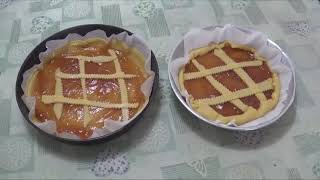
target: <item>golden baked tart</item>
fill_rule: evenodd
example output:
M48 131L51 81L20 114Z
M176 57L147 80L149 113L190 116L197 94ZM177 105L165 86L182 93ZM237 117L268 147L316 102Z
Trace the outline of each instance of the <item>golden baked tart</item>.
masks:
M118 40L107 41L103 39L95 38L71 41L63 47L56 50L47 57L42 64L41 68L37 68L30 77L27 82L27 96L33 96L36 100L33 120L39 122L52 121L56 121L56 130L59 134L64 132L74 134L83 139L90 137L96 128L104 128L104 121L128 121L143 109L149 99L143 93L141 89L142 85L148 77L148 75L144 67L145 61L143 56L136 48L130 48L125 44Z
M186 90L189 95L187 100L190 102L192 109L204 117L211 120L217 120L226 124L230 122L240 125L248 122L263 116L277 105L279 99L280 89L280 83L277 73L271 71L266 60L257 53L255 49L244 45L234 44L228 41L218 44L211 44L205 47L193 50L189 54L190 59L186 65L179 70L179 82L181 90Z

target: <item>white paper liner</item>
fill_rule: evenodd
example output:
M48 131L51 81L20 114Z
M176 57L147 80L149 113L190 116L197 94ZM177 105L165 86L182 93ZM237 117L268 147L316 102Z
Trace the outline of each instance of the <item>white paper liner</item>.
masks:
M92 38L102 38L108 41L113 39L117 39L123 42L130 47L134 47L142 53L145 59L145 70L149 76L146 80L141 86L141 90L145 96L149 98L152 90L154 78L155 73L151 69L151 50L146 44L144 40L138 36L134 34L129 36L126 31L119 34L114 34L109 37L108 38L103 30L98 29L87 33L85 36L73 33L69 34L65 39L53 40L46 42L47 51L39 53L40 64L34 66L28 70L23 74L23 81L21 86L25 94L27 86L27 81L36 69L42 68L42 63L48 55L55 51L55 50L64 46L70 41L75 40L82 40ZM122 121L106 120L104 124L104 128L96 129L94 130L92 135L87 139L103 136L111 133L118 130L127 124L137 116L146 106L149 100L147 100L144 105L139 112L136 113L134 117L131 118L127 121ZM68 139L74 139L79 140L80 138L74 134L68 133L56 133L56 122L50 120L42 123L32 121L34 124L44 131L50 134L54 134L57 136ZM35 97L30 97L23 95L22 98L25 103L30 111L29 114L29 119L32 120L34 112L35 104Z
M258 53L266 59L268 64L272 71L276 72L278 74L280 81L280 94L279 101L275 108L262 117L239 126L238 126L232 121L227 124L224 124L216 118L215 122L220 124L223 126L236 126L240 128L256 127L269 121L277 117L285 108L285 101L288 97L289 86L290 82L293 78L293 73L290 68L290 66L286 63L281 62L282 56L283 56L280 50L274 47L269 45L266 35L260 32L252 30L245 29L241 29L237 27L230 24L228 24L223 27L217 27L212 31L201 29L194 29L188 32L183 38L184 42L184 57L178 58L171 61L170 68L170 72L173 78L175 85L179 88L181 95L187 99L189 95L187 91L185 90L182 92L179 85L178 74L181 67L188 63L189 57L188 53L193 49L195 49L206 46L211 43L219 43L227 40L232 42L236 44L240 44L247 45L256 49ZM190 103L187 100L187 104L191 107ZM200 115L200 114L194 111L196 113Z

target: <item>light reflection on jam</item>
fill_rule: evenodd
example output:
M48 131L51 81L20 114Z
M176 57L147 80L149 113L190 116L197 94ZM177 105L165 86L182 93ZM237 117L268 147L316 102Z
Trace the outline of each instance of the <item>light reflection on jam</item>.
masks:
M201 78L197 79L184 81L184 85L189 94L191 94L195 99L206 98L212 98L222 95L214 88L213 88L206 78ZM232 70L212 75L214 78L221 83L232 92L242 89L247 88L247 86L237 74ZM261 82L268 79L272 77L272 73L266 63L263 63L263 65L254 67L249 67L243 68L253 80L257 83ZM254 60L254 54L248 51L236 48L232 48L228 45L223 48L227 55L237 62L250 61ZM214 55L213 51L198 57L197 56L196 60L207 69L219 66L226 65L223 61ZM243 113L242 111L231 103L229 101L225 103L211 106L213 109L224 116L239 115ZM250 96L239 99L244 103L257 109L260 107L260 102L256 96ZM185 67L185 73L198 71L196 67L192 63L188 63ZM272 96L273 90L269 90L264 93L269 100Z
M115 120L119 120L122 118L121 109L110 109L95 107L89 107L89 112L91 120L87 127L83 127L83 119L84 115L83 106L64 104L61 117L58 121L53 110L53 104L45 104L41 102L41 95L53 95L55 90L55 72L58 67L62 72L67 73L75 74L79 73L79 69L78 60L65 57L80 55L88 56L109 55L108 50L111 49L117 49L116 53L117 53L122 70L127 74L135 74L139 76L132 79L126 79L127 89L130 103L138 102L141 106L137 108L129 110L129 117L132 117L144 103L145 98L140 89L141 85L146 79L141 71L133 61L130 55L131 51L127 50L119 49L119 44L107 45L101 41L97 41L80 45L72 45L64 47L60 53L58 53L46 63L44 65L43 69L40 69L34 80L31 95L36 97L35 116L38 121L43 122L49 120L54 120L57 124L57 129L58 133L67 132L75 134L84 139L90 137L94 129L103 127L105 121L109 119ZM121 99L117 80L106 80L86 79L86 91L88 100L109 102L112 103L120 103ZM63 95L72 98L82 98L83 94L80 79L63 79ZM99 63L85 62L85 72L88 74L110 74L115 73L115 70L113 62Z

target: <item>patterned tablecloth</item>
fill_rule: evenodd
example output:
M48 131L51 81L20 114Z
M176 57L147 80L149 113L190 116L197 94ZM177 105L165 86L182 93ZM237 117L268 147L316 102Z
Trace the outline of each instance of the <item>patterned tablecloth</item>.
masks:
M0 0L0 178L22 178L27 179L54 178L72 179L85 178L157 178L220 178L275 178L279 179L320 178L320 123L319 119L320 97L320 85L316 79L320 76L320 5L318 0L193 0L126 0L97 0L93 1L79 0ZM60 143L39 135L24 120L17 106L15 98L15 79L20 66L28 53L41 41L53 33L72 26L90 23L110 24L126 28L144 37L156 55L160 69L160 85L156 99L151 108L137 124L124 135L110 142L88 146L79 146ZM253 28L264 32L287 52L296 65L297 85L296 101L285 115L273 125L253 132L232 132L213 127L201 122L185 110L174 95L168 82L167 65L168 56L175 45L190 28L230 23Z

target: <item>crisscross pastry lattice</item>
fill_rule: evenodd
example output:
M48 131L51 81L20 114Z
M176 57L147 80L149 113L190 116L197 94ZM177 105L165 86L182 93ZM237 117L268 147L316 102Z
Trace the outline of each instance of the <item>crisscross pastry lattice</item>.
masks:
M189 62L180 70L179 77L180 86L182 90L186 90L190 95L188 99L193 109L208 119L217 120L227 124L231 121L239 125L255 119L264 115L273 109L278 102L280 90L280 83L277 74L270 71L265 60L254 49L247 46L234 44L230 42L224 42L219 44L214 44L194 50L189 53ZM230 53L240 58L235 60L226 52L226 47ZM198 93L204 92L208 94L207 96ZM263 75L259 75L259 71L263 71ZM213 67L207 68L204 66L209 66L208 63ZM248 58L247 60L241 57L242 55ZM211 58L204 59L205 55ZM202 58L202 64L198 60ZM189 72L185 71L187 66Z
M56 82L55 87L55 95L42 95L41 99L43 103L48 104L54 103L54 113L59 120L63 111L63 104L67 104L82 105L84 112L84 126L87 126L90 121L90 117L89 108L91 106L105 108L120 108L122 111L122 120L129 120L129 108L136 108L140 105L137 103L128 103L128 94L126 84L124 79L133 78L137 76L133 74L125 74L122 70L119 61L115 52L110 49L109 52L110 56L97 56L93 57L85 56L69 56L66 58L74 59L78 59L80 72L79 74L70 74L61 72L59 68L56 70L55 77ZM121 102L118 103L102 102L88 100L86 91L87 91L85 80L87 79L117 79L120 88ZM69 98L63 96L63 90L62 79L80 79L83 97L78 99ZM116 72L113 74L85 74L85 62L103 63L106 62L113 62L115 67Z

